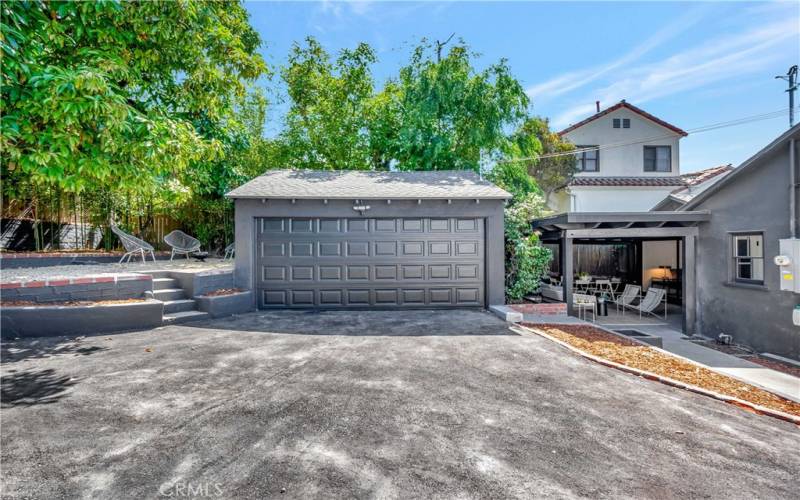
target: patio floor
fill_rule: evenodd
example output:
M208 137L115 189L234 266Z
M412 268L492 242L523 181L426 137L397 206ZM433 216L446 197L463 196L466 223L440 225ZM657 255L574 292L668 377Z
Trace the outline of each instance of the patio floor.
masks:
M210 270L233 270L233 261L209 258L204 263L193 259L177 258L173 261L165 260L143 262L139 261L133 261L129 263L121 263L75 264L69 265L6 269L2 269L0 279L3 283L32 281L61 278L76 278L99 275L141 273L159 270L172 270L176 271L183 270L196 272Z

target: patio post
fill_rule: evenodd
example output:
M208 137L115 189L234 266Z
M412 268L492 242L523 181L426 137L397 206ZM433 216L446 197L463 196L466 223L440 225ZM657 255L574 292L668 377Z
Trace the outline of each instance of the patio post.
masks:
M574 313L572 296L573 290L573 238L562 237L561 242L562 242L561 257L562 282L563 290L563 298L567 305L567 312L570 316Z
M695 333L696 317L696 246L696 235L688 235L683 237L683 281L682 279L684 310L684 323L683 328L686 335L690 336Z

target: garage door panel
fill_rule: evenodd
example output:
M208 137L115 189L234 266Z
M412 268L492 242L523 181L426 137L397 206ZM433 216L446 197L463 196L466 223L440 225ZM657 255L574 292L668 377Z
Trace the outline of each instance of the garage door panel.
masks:
M260 306L265 308L418 307L453 307L480 306L484 304L484 243L483 219L441 218L388 218L384 219L356 218L262 218L257 222L257 283Z

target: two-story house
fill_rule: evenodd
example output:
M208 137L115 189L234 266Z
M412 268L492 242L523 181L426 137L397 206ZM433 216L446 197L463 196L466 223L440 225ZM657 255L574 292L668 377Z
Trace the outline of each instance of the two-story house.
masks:
M675 191L686 186L686 182L680 175L680 139L686 136L686 132L623 100L608 108L597 113L558 132L562 137L574 144L579 151L577 159L579 170L567 187L551 196L550 207L557 212L615 212L648 211Z

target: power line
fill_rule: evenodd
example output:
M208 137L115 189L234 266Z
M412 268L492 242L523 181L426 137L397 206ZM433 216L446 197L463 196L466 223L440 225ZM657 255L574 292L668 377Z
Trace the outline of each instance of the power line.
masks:
M579 148L564 152L549 153L537 156L498 160L498 163L506 163L564 156L569 156L589 151L598 151L633 145L654 141L672 138L674 134L655 136L631 142L621 142L608 144L595 147L589 147ZM694 134L740 125L753 122L776 118L785 114L790 108L785 108L780 110L740 118L722 122L715 123L690 129L685 132ZM800 106L796 109L800 110Z

